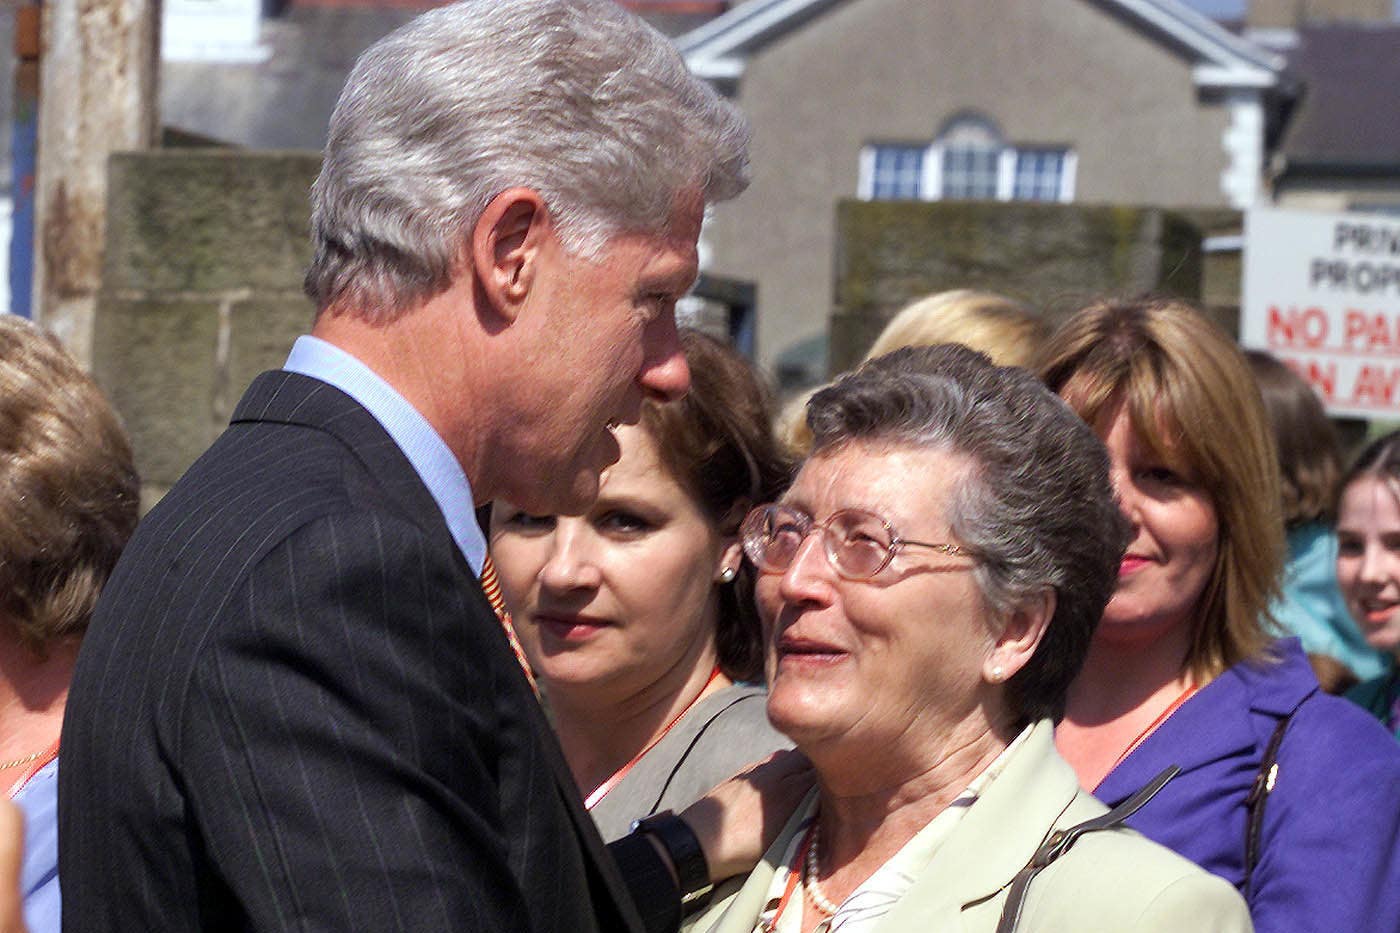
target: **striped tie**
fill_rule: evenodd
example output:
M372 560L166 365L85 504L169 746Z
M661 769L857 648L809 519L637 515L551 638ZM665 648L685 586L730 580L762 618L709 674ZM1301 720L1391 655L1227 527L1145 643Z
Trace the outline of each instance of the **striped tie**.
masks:
M484 557L480 580L482 587L504 630L505 634L526 678L538 699L540 692L536 680L514 627L510 613L505 604L494 564L489 554Z

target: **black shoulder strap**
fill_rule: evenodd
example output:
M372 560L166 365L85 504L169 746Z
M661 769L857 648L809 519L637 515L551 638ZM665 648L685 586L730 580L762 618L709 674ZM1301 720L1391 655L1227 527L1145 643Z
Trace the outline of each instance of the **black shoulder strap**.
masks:
M1180 767L1173 765L1165 769L1133 795L1106 813L1064 830L1053 832L1037 850L1027 865L1013 878L997 929L997 933L1011 933L1016 929L1029 885L1036 875L1070 849L1080 837L1090 832L1116 828L1144 805L1173 778L1180 772Z
M1277 757L1286 730L1294 713L1290 712L1279 721L1266 747L1260 767L1245 802L1247 816L1243 893L1247 900L1251 892L1252 875L1259 858L1263 826L1265 804L1276 784L1278 773Z
M646 812L646 815L652 815L658 811L671 785L687 762L692 752L711 727L722 717L732 709L748 700L763 698L761 693L746 693L732 699L709 716L696 731L685 749L677 759L661 784L655 799Z

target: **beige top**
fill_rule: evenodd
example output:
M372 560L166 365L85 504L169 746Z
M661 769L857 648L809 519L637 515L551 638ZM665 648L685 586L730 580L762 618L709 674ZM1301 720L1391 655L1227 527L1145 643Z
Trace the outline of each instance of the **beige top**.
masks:
M844 900L835 914L817 924L814 933L838 930L842 933L868 933L908 890L944 841L950 836L962 817L1002 770L1013 750L1021 745L1030 731L1029 726L951 802ZM803 912L808 907L803 872L796 859L818 810L818 797L812 794L799 810L806 817L784 854L769 890L769 900L760 914L752 933L801 933ZM782 906L789 878L794 872L797 877L786 907Z
M1010 882L1052 831L1070 827L1106 812L1106 807L1079 789L1074 773L1053 748L1053 723L1043 720L1033 725L1020 746L1009 750L1001 774L982 791L975 806L967 807L895 904L869 928L870 933L924 933L928 931L995 933ZM1230 884L1127 828L1086 834L1064 855L1039 874L1030 887L1018 927L1019 931L1110 933L1133 930L1163 933L1239 933L1253 930L1244 901ZM707 933L752 933L770 897L773 879L811 807L795 815L748 878L724 885L712 906L686 925L686 930Z

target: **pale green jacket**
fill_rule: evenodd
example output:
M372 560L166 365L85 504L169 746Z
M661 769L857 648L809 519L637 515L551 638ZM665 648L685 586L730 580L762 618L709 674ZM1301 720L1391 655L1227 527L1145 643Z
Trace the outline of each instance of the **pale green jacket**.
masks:
M1053 748L1053 725L1047 719L1036 724L1000 774L966 813L910 889L876 928L881 933L924 933L930 931L995 932L1010 883L1053 830L1067 828L1105 812L1104 805L1079 789L1074 772ZM1117 829L1087 834L1032 881L1017 930L1025 933L1117 933L1128 930L1203 933L1253 930L1245 904L1232 885L1131 830ZM803 805L743 884L685 926L696 933L750 933L763 907L776 866L798 828Z

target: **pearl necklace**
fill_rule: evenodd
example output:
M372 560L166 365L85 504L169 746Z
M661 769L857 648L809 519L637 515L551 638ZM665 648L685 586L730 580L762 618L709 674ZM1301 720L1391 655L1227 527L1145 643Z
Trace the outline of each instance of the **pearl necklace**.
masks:
M818 879L819 869L819 826L814 822L811 831L811 838L804 863L803 882L804 892L817 910L828 917L834 916L839 910L839 905L834 903L825 896L820 887Z

